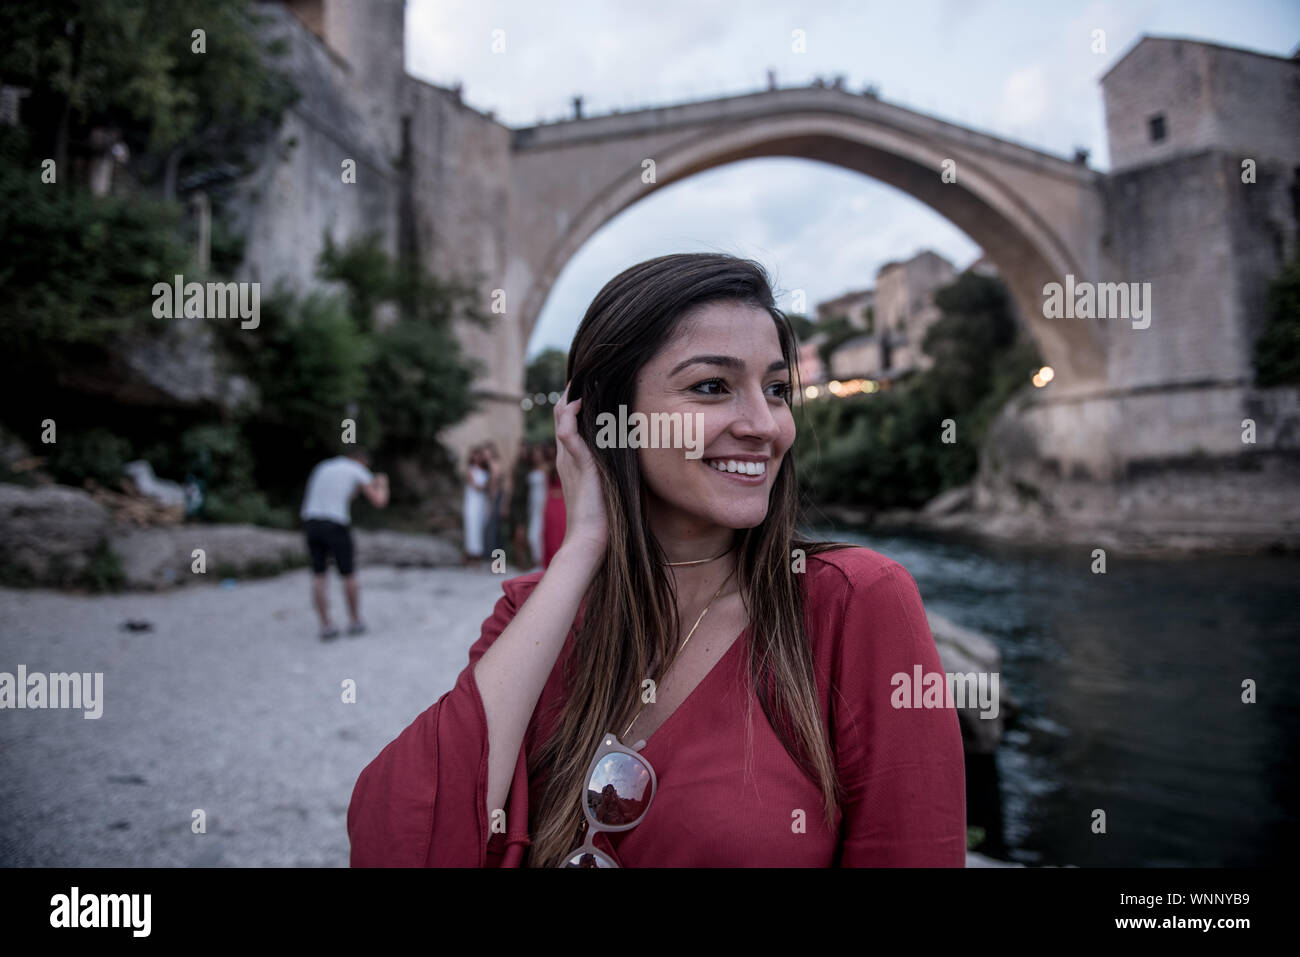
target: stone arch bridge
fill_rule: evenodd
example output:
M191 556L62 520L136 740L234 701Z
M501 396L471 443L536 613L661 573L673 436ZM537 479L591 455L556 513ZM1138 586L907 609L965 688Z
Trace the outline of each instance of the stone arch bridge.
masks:
M1071 274L1082 280L1100 273L1101 175L1082 165L871 98L832 88L812 87L778 90L516 129L512 141L507 290L518 296L522 335L528 336L560 271L594 232L627 207L663 187L717 166L755 157L780 156L817 160L861 173L895 187L930 206L969 235L998 267L1049 363L1056 369L1065 390L1095 390L1106 383L1105 349L1091 325L1043 319L1043 286ZM644 182L645 160L654 160L654 182Z

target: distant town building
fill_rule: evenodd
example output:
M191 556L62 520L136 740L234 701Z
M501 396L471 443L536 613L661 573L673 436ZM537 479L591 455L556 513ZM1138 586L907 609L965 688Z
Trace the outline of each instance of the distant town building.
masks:
M872 330L871 313L874 300L874 289L868 288L863 290L848 292L836 298L819 303L816 308L818 322L826 322L838 316L845 316L852 326L865 332Z
M939 288L952 282L957 272L950 261L930 251L924 251L903 262L888 263L878 271L875 291L877 331L896 333L898 337L919 344L930 325L939 318L939 311L933 301L933 294Z
M836 379L867 378L879 379L888 363L888 345L881 342L881 337L875 334L868 334L845 340L830 356L830 377Z
M920 349L925 333L941 314L933 302L934 291L955 280L957 273L951 262L931 251L924 251L907 260L888 263L880 269L874 289L846 294L817 306L819 321L838 315L846 315L852 305L868 303L874 314L874 322L869 333L844 341L831 356L829 375L835 378L854 378L893 379L915 370L928 368L933 361ZM867 329L867 325L854 323L855 327Z

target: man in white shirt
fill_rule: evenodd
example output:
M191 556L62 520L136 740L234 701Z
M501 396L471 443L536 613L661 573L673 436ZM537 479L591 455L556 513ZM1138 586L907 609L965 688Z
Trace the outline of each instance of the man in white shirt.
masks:
M350 501L359 489L377 507L384 508L389 500L388 478L385 473L374 474L369 470L367 453L361 449L352 449L346 454L322 461L313 470L309 478L300 516L303 520L306 539L311 556L313 572L312 598L321 621L321 638L328 641L340 633L330 620L326 583L328 559L332 555L342 577L350 617L349 634L360 635L366 630L359 617L359 588L354 569L354 551L350 525Z

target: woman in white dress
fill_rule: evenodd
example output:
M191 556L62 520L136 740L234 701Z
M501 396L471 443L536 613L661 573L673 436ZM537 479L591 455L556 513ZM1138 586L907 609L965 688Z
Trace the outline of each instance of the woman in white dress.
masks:
M470 451L468 467L465 474L465 489L463 507L465 565L475 565L481 560L484 544L484 533L488 507L487 491L489 480L489 471L484 466L481 449L477 447Z
M528 543L534 568L540 568L543 551L543 522L548 482L547 461L544 445L538 444L531 449L531 469L528 475Z

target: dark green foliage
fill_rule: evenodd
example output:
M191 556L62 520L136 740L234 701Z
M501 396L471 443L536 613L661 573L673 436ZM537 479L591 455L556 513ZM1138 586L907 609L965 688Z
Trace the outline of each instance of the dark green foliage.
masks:
M265 492L257 490L247 490L219 488L206 494L200 516L203 520L218 523L251 524L290 530L296 526L298 511L289 505L273 505Z
M96 198L86 189L70 182L42 183L39 162L28 154L23 134L0 126L0 299L6 306L0 313L0 334L16 367L29 361L36 353L65 345L102 346L123 334L138 331L152 320L152 284L182 269L187 258L175 235L177 207L142 196Z
M555 348L547 348L541 352L529 363L525 372L525 395L532 397L539 393L548 395L553 392L563 395L567 384L566 377L567 353ZM524 436L529 441L554 441L554 405L548 404L535 406L524 413Z
M338 442L348 403L363 399L367 366L374 352L370 339L362 333L339 299L315 292L299 298L280 288L262 300L260 322L257 328L244 330L235 322L220 327L237 369L249 377L257 389L260 399L251 416L262 430L276 433L276 443L317 453L333 449Z
M247 523L282 528L294 527L296 512L286 504L274 505L257 480L253 451L244 430L236 423L207 423L191 427L180 434L179 439L169 438L146 450L143 455L159 474L191 478L198 483L203 493L203 501L197 517L207 521L227 523Z
M372 412L368 442L395 454L418 449L432 442L440 431L467 415L473 409L469 391L473 372L460 356L459 344L447 329L414 321L395 323L374 337L376 355L367 372L368 407Z
M566 373L567 355L564 351L554 348L547 348L541 352L529 363L525 373L525 390L526 394L558 392L562 393L566 385Z
M56 434L57 441L51 445L42 447L50 450L46 465L51 475L61 483L79 486L88 478L115 489L118 479L122 476L125 463L132 460L132 449L128 441L104 428L94 428L83 434L71 433L66 429Z
M20 127L0 127L0 316L0 414L20 435L31 435L33 409L57 421L67 443L55 454L63 479L112 471L101 459L105 444L85 446L84 437L98 427L139 448L157 444L157 433L201 414L140 406L141 394L117 403L104 398L123 377L114 352L122 339L148 334L159 320L152 316L153 286L191 267L179 203L169 200L180 176L218 164L228 172L243 170L243 148L264 138L294 94L283 75L271 68L255 27L255 5L244 0L122 0L118 2L11 0L0 8L0 80L28 90L20 105ZM115 169L113 195L94 197L89 188L91 161L104 156L116 140L130 162ZM235 267L241 241L232 235L219 206L214 206L213 263L223 269ZM206 53L192 53L192 29L206 30ZM54 182L43 182L43 161L55 160Z
M935 292L934 300L943 315L927 331L921 348L936 361L927 378L929 388L934 391L941 407L951 414L972 409L986 390L995 358L1010 346L1016 336L1016 327L1007 290L1001 282L967 271L947 286Z
M21 113L40 155L58 159L61 182L70 182L73 165L95 151L95 132L115 131L130 151L134 176L144 183L161 183L165 197L174 197L177 181L189 168L247 163L246 148L262 139L297 94L285 75L267 64L277 52L258 37L256 5L246 0L115 0L109 4L99 0L7 0L0 8L0 74L6 82L31 89ZM195 52L193 30L204 30L205 52Z
M459 319L487 327L492 319L480 309L474 289L459 282L442 280L415 266L396 262L383 251L378 236L370 235L338 249L327 235L320 261L320 277L343 283L348 313L357 327L368 334L363 359L365 376L363 397L359 395L361 440L379 455L411 455L431 461L440 457L435 435L475 409L469 390L477 369L464 355L453 329ZM376 319L377 308L387 303L396 309L400 319L379 328Z
M1262 387L1286 385L1300 385L1300 257L1283 269L1270 286L1268 296L1267 318L1262 332L1257 341L1255 350L1256 384Z

